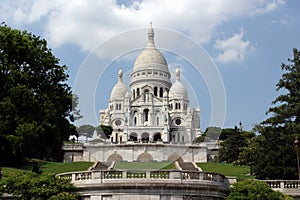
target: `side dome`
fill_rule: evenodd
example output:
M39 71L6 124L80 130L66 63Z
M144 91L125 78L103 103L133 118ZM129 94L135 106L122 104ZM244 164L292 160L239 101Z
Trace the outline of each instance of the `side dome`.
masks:
M188 95L187 91L183 85L180 81L180 71L178 67L176 70L176 81L171 87L169 93L169 97L170 101L172 99L188 99Z
M127 87L123 82L123 73L121 69L120 69L118 73L118 81L117 83L112 90L110 98L111 100L116 99L114 100L118 99L119 100L124 99L125 96L128 91Z

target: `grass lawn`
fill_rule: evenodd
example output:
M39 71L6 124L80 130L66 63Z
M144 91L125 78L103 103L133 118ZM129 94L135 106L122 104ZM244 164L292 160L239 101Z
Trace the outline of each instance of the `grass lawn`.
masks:
M175 164L172 162L117 162L114 168L115 169L137 169L135 170L142 169L153 169L151 170L158 169L176 169Z
M214 172L226 175L227 176L234 176L238 178L239 180L248 179L252 179L256 177L252 176L249 176L250 172L250 168L247 166L242 166L230 164L227 164L210 162L208 163L197 163L197 164L203 171Z
M47 172L56 174L60 173L76 171L85 171L95 163L91 162L82 162L64 163L50 162L46 162L41 164L41 169L43 172Z
M42 173L48 173L57 174L66 172L79 171L84 171L86 170L93 165L93 162L80 162L66 163L54 162L40 161L39 164L42 171ZM8 168L4 167L3 169L3 173L9 172L7 173L13 172L18 173L31 172L32 168L36 162L32 162L27 165L20 168Z

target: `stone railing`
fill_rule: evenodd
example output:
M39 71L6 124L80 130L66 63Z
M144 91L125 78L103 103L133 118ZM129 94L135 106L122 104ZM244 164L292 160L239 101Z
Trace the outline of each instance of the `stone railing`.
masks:
M227 178L222 174L206 172L195 171L173 170L158 170L154 171L148 170L106 170L102 171L87 171L77 172L63 173L56 175L59 177L65 179L71 180L72 183L77 183L85 181L92 182L96 182L105 183L106 180L112 180L112 179L120 181L130 181L128 180L141 181L145 180L148 181L154 180L158 181L163 179L173 181L192 181L196 182L203 181L208 181L215 182L218 184L222 184L229 187L229 183Z
M300 180L261 180L264 182L269 185L269 187L275 190L278 189L278 190L281 189L300 189Z
M57 176L61 178L70 180L78 190L76 191L83 196L92 199L100 199L108 196L114 199L129 199L133 196L137 199L159 199L167 197L179 199L199 199L200 196L202 199L217 200L224 199L230 191L230 185L228 179L223 175L215 173L193 171L175 170L105 170L101 171L90 171L74 172L58 174Z
M296 197L300 197L300 180L262 180L262 182L264 182L272 189L276 191L282 192L283 194L290 195Z

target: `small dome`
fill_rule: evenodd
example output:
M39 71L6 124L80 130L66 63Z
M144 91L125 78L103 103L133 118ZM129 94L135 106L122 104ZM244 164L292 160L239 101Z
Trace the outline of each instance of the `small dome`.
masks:
M183 98L188 99L188 94L185 88L181 82L180 81L180 71L178 67L176 70L176 79L175 83L171 86L169 93L169 99L174 99L179 98L179 99Z
M121 69L120 69L118 73L118 81L117 83L112 90L110 99L112 100L113 99L124 99L125 96L127 92L128 92L127 87L123 82L123 73Z

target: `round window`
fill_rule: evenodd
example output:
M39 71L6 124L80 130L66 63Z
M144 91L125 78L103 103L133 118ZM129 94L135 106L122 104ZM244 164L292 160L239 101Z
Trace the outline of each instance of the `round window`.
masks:
M121 126L121 120L117 119L115 122L115 125L119 126L120 124Z
M181 119L177 118L175 121L175 123L176 125L180 125L181 123Z

